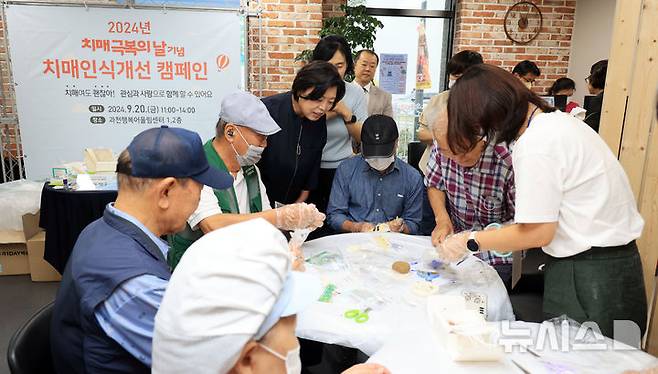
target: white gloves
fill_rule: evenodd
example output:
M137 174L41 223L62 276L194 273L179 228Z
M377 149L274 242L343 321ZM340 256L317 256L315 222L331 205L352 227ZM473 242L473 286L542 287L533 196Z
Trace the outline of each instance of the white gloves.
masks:
M280 229L287 230L303 229L307 228L314 229L321 227L326 216L318 211L314 204L297 203L283 206L275 209L276 217L276 227Z
M442 261L447 262L455 262L460 260L470 253L467 248L467 242L470 231L465 231L458 234L449 236L441 243L436 244L437 251Z

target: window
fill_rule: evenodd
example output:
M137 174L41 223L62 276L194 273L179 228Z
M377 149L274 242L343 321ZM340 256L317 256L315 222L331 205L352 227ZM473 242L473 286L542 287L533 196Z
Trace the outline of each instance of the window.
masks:
M369 14L379 19L385 26L377 32L374 48L380 57L380 64L375 77L375 84L392 93L393 99L393 111L400 133L398 156L407 160L408 143L417 140L418 120L421 112L431 97L447 88L446 64L451 55L454 21L454 0L433 0L429 1L417 0L367 0L359 3L366 6ZM424 28L425 48L419 48L419 36ZM419 84L417 90L417 76L419 66L422 74L420 80L423 84ZM406 60L405 68L401 69L400 60ZM383 70L387 76L381 76ZM404 70L401 75L397 70ZM387 59L392 63L387 65Z

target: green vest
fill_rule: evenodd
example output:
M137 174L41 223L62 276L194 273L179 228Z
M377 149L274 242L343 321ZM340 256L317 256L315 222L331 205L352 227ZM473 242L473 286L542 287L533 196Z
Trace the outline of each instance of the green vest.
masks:
M262 202L258 174L255 166L251 165L242 168L243 173L247 184L250 212L240 212L238 203L234 188L232 187L222 190L213 189L214 193L218 200L219 206L223 213L230 213L234 214L247 213L254 213L262 211ZM168 236L170 247L168 254L168 262L173 270L176 266L189 246L203 235L202 229L192 230L188 223L186 228L177 234ZM229 171L223 161L214 148L211 139L204 144L204 149L208 162L211 166L227 172Z

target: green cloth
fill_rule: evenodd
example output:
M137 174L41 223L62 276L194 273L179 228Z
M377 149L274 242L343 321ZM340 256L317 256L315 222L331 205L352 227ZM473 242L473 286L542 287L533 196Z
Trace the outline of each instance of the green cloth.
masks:
M201 237L203 233L200 229L196 230L192 230L188 223L183 231L173 235L169 235L168 240L170 245L170 249L168 253L168 262L173 271L189 246ZM242 168L247 187L250 211L241 213L254 213L262 211L262 201L260 189L260 183L255 165L251 165ZM240 214L238 201L233 186L223 190L213 189L214 193L218 200L218 204L223 213ZM204 144L204 151L210 165L221 170L228 172L228 169L223 161L214 148L211 139Z
M545 268L543 310L545 319L556 317L564 314L579 322L591 321L597 323L603 335L613 338L614 320L633 320L644 334L647 319L647 305L641 260L634 241L624 246L603 248L595 247L583 253L565 258L550 258Z

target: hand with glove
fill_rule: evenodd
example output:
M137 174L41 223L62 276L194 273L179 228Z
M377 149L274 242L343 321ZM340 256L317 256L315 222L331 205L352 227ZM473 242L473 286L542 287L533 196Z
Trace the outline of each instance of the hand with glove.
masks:
M302 249L301 248L301 243L293 240L289 242L289 247L292 260L292 270L301 272L305 271L305 261Z
M283 206L275 209L276 217L276 227L283 230L287 230L304 229L308 228L312 229L316 229L322 226L326 216L318 211L314 204L298 203Z
M460 260L470 253L467 248L467 242L470 231L465 231L458 234L447 237L443 242L436 245L437 252L442 261L447 262L455 262Z

